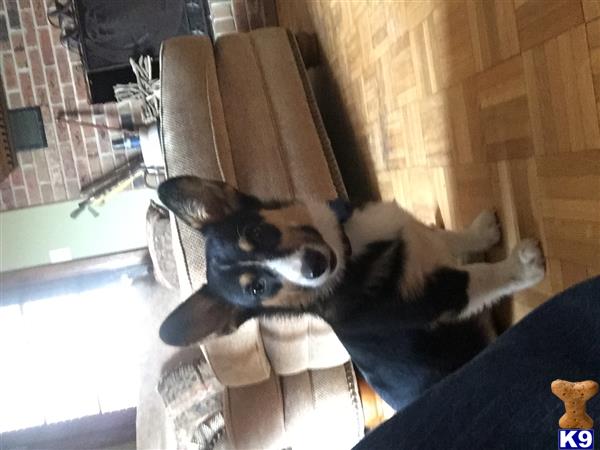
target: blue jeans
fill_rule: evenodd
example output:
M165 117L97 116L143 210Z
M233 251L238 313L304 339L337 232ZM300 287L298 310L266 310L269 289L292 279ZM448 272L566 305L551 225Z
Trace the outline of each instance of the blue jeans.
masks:
M416 400L368 435L356 446L355 450L432 449L558 449L558 420L564 412L564 405L550 390L551 381L558 378L573 381L590 379L600 382L600 277L596 277L569 289L546 302L501 336L497 341L460 369L436 384ZM595 448L600 448L600 392L587 403L588 414L594 420Z

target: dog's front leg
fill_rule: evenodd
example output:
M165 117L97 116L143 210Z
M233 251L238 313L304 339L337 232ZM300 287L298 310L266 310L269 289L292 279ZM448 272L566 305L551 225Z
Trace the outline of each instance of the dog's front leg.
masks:
M466 308L459 314L459 318L465 318L475 314L504 296L512 294L535 285L543 279L545 272L544 257L538 242L527 238L519 243L508 258L498 263L479 263L462 266L461 270L467 271L469 275L468 295L469 300Z
M442 239L452 254L457 257L463 256L472 253L484 252L500 241L501 233L500 226L497 218L494 212L487 210L481 213L466 230L460 231L440 230L436 231Z

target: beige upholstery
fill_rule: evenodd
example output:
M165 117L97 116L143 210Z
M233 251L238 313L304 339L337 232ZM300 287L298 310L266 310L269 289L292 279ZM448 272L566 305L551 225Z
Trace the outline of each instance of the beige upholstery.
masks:
M233 34L224 36L216 43L216 58L219 83L224 106L227 112L225 117L230 140L234 165L239 187L262 197L275 196L279 198L309 197L332 198L337 196L306 97L306 92L302 83L293 53L284 30L276 28L257 30L250 34Z
M338 450L346 450L352 448L363 435L363 418L352 366L348 364L321 370L305 371L295 375L279 377L272 376L267 380L257 385L249 387L228 388L225 395L224 410L225 421L229 428L228 436L230 447L237 449L276 449L313 450L317 449Z
M259 383L269 378L271 374L271 366L261 339L259 324L258 320L251 320L243 324L236 333L213 340L205 345L205 351L208 359L217 377L222 384L233 387Z
M261 318L260 323L260 333L265 351L270 361L273 371L280 375L292 375L308 369L328 368L344 364L349 360L349 356L327 324L319 318L307 316L301 320L294 318L287 319L281 318Z
M168 176L190 174L212 179L223 179L244 191L263 197L283 199L309 197L331 199L346 194L293 38L285 29L273 28L222 36L213 48L209 40L203 37L178 37L164 42L161 55L161 130ZM332 390L321 394L323 411L335 404L352 412L348 415L338 412L339 426L333 436L346 433L353 443L362 433L362 419L357 419L358 401L352 394L356 385L347 353L329 326L320 319L307 316L293 319L249 321L235 333L205 342L204 351L216 376L226 387L226 422L234 448L274 448L280 444L291 445L290 430L285 414L302 415L301 411L316 409L314 386L309 386L311 377L321 380L319 386L327 386L327 380L339 380L328 386ZM200 234L172 217L173 242L183 299L205 281L204 243ZM280 386L284 379L292 383L286 399ZM289 399L295 395L303 399L299 404ZM304 429L299 425L294 428L300 437Z
M165 150L165 162L168 174L173 175L189 174L207 178L224 179L235 185L236 182L217 79L212 46L209 38L185 36L166 41L161 50L161 86L163 90L161 109L161 130L162 146ZM178 221L172 221L175 225L174 240L183 245L175 245L181 288L187 293L204 282L205 276L204 248L202 239Z

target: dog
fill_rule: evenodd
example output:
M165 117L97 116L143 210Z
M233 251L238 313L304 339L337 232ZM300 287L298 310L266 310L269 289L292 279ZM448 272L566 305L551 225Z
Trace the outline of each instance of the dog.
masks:
M531 239L522 240L505 260L495 263L460 264L459 259L467 254L484 252L500 241L501 233L496 215L490 211L483 211L466 230L456 232L426 226L394 202L374 202L355 209L340 201L326 202L308 200L282 201L265 201L238 191L226 183L182 175L165 181L158 188L159 198L178 218L204 235L206 244L207 282L167 317L160 329L160 338L169 345L185 346L214 335L230 334L249 318L268 315L315 314L329 323L359 369L379 394L395 409L401 409L427 388L469 360L489 342L473 317L502 298L537 284L545 275L544 257L538 242Z

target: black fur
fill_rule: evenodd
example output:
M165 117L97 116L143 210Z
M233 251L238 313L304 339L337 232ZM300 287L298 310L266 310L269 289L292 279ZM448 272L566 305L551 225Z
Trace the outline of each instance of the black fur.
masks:
M418 298L403 298L399 281L402 277L405 264L405 247L402 240L372 243L360 257L350 261L343 281L331 296L315 303L311 311L328 321L350 354L354 362L367 380L388 403L396 409L403 408L427 388L465 363L487 345L485 333L476 320L452 324L434 324L441 316L460 312L467 304L468 273L450 268L439 268L425 280L423 292Z
M259 259L270 259L285 256L286 252L278 248L280 234L277 229L266 224L255 209L239 210L219 223L205 225L203 229L206 239L207 277L208 286L218 286L220 297L240 306L260 310L262 298L268 298L276 294L281 287L281 283L273 273L263 267L249 265L240 267L239 262L249 262ZM266 281L266 291L258 297L241 289L238 279L244 273L248 273ZM244 252L237 244L241 235L247 238L254 246L253 252Z
M365 378L381 397L396 410L400 410L418 398L423 392L467 362L485 348L489 341L479 322L475 319L453 324L446 324L435 327L370 326L372 322L357 319L335 324L333 328L340 340L348 351L354 363ZM374 313L369 319L374 320L381 319ZM384 321L391 325L392 320Z

